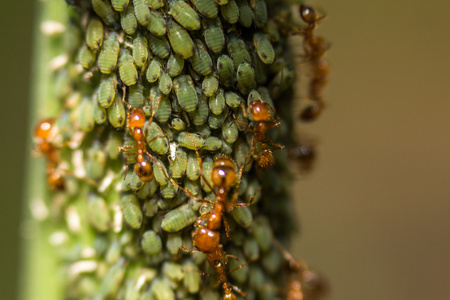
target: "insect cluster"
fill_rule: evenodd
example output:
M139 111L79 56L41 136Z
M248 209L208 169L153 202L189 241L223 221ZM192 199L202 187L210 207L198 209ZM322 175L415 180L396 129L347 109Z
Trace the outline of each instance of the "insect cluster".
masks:
M290 207L288 164L283 144L289 143L292 125L290 90L295 79L294 66L287 42L288 34L278 28L274 15L285 15L289 23L291 6L277 1L251 0L87 0L70 1L70 17L63 34L54 34L53 41L62 45L62 62L54 67L54 97L62 106L60 116L40 122L35 132L36 149L48 159L48 184L55 192L54 200L48 204L53 221L61 224L51 238L67 270L67 299L238 299L283 299L289 294L285 284L290 275L281 276L288 258L274 237L285 242L295 226Z

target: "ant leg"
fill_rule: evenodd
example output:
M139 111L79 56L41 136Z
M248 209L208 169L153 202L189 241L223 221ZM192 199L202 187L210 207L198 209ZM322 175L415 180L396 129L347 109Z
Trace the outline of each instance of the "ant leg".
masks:
M179 248L177 253L175 257L174 256L174 260L177 260L178 258L178 257L182 251L189 253L194 253L199 251L195 249L189 249L181 245Z
M270 144L280 150L284 149L285 147L285 146L275 143L269 140L266 140L266 143L269 144Z

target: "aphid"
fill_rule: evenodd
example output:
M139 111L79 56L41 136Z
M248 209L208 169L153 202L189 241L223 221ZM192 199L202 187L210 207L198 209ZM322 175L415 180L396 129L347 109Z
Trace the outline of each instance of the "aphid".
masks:
M281 71L277 73L270 83L269 85L270 93L273 98L277 98L281 93L291 87L295 79L295 71L293 67L291 66L285 66Z
M95 95L94 93L93 114L93 115L95 123L100 125L105 123L106 121L106 112L105 108L100 105L98 101L98 97L97 92Z
M169 300L172 299L176 299L175 294L168 281L161 278L155 278L152 282L150 286L150 288L151 294L155 296L155 299L165 299Z
M113 32L111 32L105 41L98 58L98 66L101 73L106 74L110 74L116 67L120 49L120 45L117 39L117 35Z
M172 178L176 178L178 179L183 177L186 171L188 161L187 154L183 148L179 147L176 151L175 153L175 157L174 159L170 161L170 166L169 168L171 175Z
M144 252L149 255L155 255L161 252L162 248L162 242L160 237L155 231L151 230L148 230L143 233L141 241L141 245Z
M91 18L89 21L88 26L86 30L86 43L93 52L96 53L101 47L103 42L103 38L104 32L103 23L97 18Z
M150 90L150 99L151 109L152 113L157 120L162 123L166 123L168 120L171 114L172 109L171 106L170 100L167 95L162 94L160 89L156 86L153 86Z
M143 96L144 90L144 88L142 84L138 81L137 82L137 83L129 88L128 99L127 103L128 102L131 106L136 108L141 107L144 105L145 99L144 94Z
M168 28L168 37L173 50L177 54L184 59L188 59L194 55L194 43L188 32L184 28L177 24L174 20L170 19L167 26Z
M260 255L260 250L258 245L256 241L252 236L248 237L244 240L243 249L244 253L248 260L249 261L255 261L259 259Z
M216 115L219 115L224 111L226 104L224 93L224 92L221 88L218 94L214 96L209 98L209 107L212 113Z
M200 22L200 18L193 8L190 5L183 1L178 0L173 2L170 6L169 14L171 14L175 20L179 23L185 28L192 31L200 29L201 24Z
M98 141L94 141L92 147L87 152L86 173L87 177L95 181L101 179L104 174L105 169L106 159L107 159L106 154Z
M116 94L115 99L112 104L107 110L108 115L108 119L111 125L116 128L122 128L124 125L126 117L126 114L124 105L120 99L116 92Z
M178 144L179 142L179 146L186 148L191 150L200 149L204 146L204 139L198 134L192 133L182 132L178 135L177 140Z
M134 13L134 9L132 5L129 5L127 9L120 14L120 20L122 28L128 35L133 35L135 32L137 28L137 21Z
M238 87L242 94L246 95L247 94L253 89L256 87L255 75L255 71L254 69L249 63L243 62L238 67L236 76L238 84Z
M211 129L219 129L223 124L225 120L228 115L228 109L226 106L222 113L218 115L212 114L209 115L208 120L208 124Z
M150 35L148 38L148 42L151 49L153 53L162 59L168 57L171 52L170 51L170 47L169 43L165 37L164 36L160 37L155 37L157 36Z
M39 122L35 128L34 135L36 146L36 151L40 154L45 156L47 160L47 180L49 187L53 190L63 190L65 186L61 171L57 168L60 161L60 149L54 145L54 140L56 132L55 125L55 121L52 117L48 119L45 119Z
M160 8L163 7L166 1L167 0L147 0L149 6L153 9L155 9L155 10Z
M164 200L173 199L176 195L178 191L178 188L170 182L165 186L165 187L160 189L161 195ZM170 205L172 203L166 203L169 204L167 207L168 208L161 208L164 209L169 209L175 207L175 205ZM163 203L162 201L161 203Z
M191 62L191 64L194 70L198 73L204 76L205 76L209 75L212 71L212 60L206 49L200 40L196 40L196 49L194 52Z
M162 267L162 271L165 276L175 282L180 282L184 277L184 272L182 268L179 264L172 262L165 262Z
M88 196L87 213L87 217L89 222L96 230L100 232L104 232L108 230L110 226L111 222L111 217L108 206L104 200L104 199L98 196L92 194Z
M194 4L198 11L203 15L208 18L213 18L217 17L218 12L218 8L217 5L214 0L191 0Z
M204 36L206 44L213 52L217 54L221 53L222 49L224 48L225 42L225 37L223 31L221 27L221 23L219 18L214 19L204 19L203 22L204 32Z
M151 11L150 14L151 18L147 28L151 33L157 36L162 36L166 34L167 30L166 22L163 16L160 12L156 11Z
M178 131L182 131L185 130L186 126L185 122L181 119L179 118L175 118L171 120L171 127L176 130Z
M173 84L173 88L175 92L178 102L182 109L188 112L194 112L197 107L199 101L198 96L191 78L189 75L182 75L175 78Z
M217 93L219 85L219 82L216 76L215 75L211 75L206 77L205 77L202 83L202 90L203 94L207 97L211 97L215 95Z
M189 152L188 155L187 167L186 172L187 177L192 181L197 180L200 175L200 171L199 162L195 153L193 152Z
M147 0L133 0L134 9L134 13L138 22L143 26L145 27L149 24L151 17L150 10L148 6Z
M163 219L161 224L161 228L165 231L170 232L177 232L190 225L194 223L197 218L196 213L190 208L189 204L184 204L177 208L172 210L165 215Z
M129 3L130 0L111 0L112 8L113 6L114 10L121 12L125 10L128 7Z
M231 36L229 41L227 45L227 49L230 56L233 60L234 63L234 67L237 68L241 65L240 64L245 62L247 63L251 63L251 57L243 40L238 38L235 36Z
M225 94L225 96L226 104L231 108L236 108L240 106L243 101L243 99L237 94L231 91L227 91Z
M252 226L251 224L252 229L251 232L258 245L262 252L263 253L267 252L272 246L273 244L274 238L270 223L269 222L267 218L262 216L260 216L254 219Z
M226 87L230 87L233 85L234 81L234 63L232 58L227 55L221 55L217 60L217 69L219 77L221 81Z
M127 86L131 86L135 84L136 84L138 77L136 66L135 66L133 58L127 51L123 49L120 56L119 61L119 71L120 77L123 83Z
M153 163L153 167L155 179L161 186L165 186L167 185L169 181L167 177L168 172L165 166L158 158L154 158Z
M162 155L167 153L169 149L169 143L168 139L166 135L161 128L156 122L151 122L151 119L146 125L144 131L144 135L146 136L146 140L151 150L157 153Z
M275 57L275 52L273 47L266 34L262 33L255 33L253 37L253 43L260 59L266 64L270 64L274 61Z
M184 67L184 64L185 60L178 55L173 53L171 53L167 61L167 70L168 74L172 77L175 77L179 75L182 71Z
M159 89L163 94L168 95L172 89L172 80L170 75L164 71L162 71L160 78L159 76L159 81L158 85Z
M91 131L94 127L95 124L93 111L94 109L94 105L93 100L92 98L84 97L78 109L78 125L81 130L87 132Z
M239 132L238 127L234 119L230 118L223 124L222 129L222 136L226 143L232 144L237 140Z
M136 196L132 194L124 194L120 200L120 204L123 212L123 216L125 221L131 228L135 229L139 229L141 226L143 219L143 217L139 202L138 201Z
M125 259L120 259L113 265L108 269L101 283L101 285L98 291L93 298L103 299L114 298L117 292L117 290L121 284L125 274L127 270L126 266Z
M266 1L262 0L256 0L256 4L254 8L254 12L255 16L254 21L255 19L255 25L260 28L262 28L267 24L268 18L268 14L267 10Z
M111 26L113 26L116 22L118 18L117 14L112 8L109 2L108 1L100 0L92 0L92 7L96 14L104 21L106 25Z
M232 24L236 23L239 19L239 8L235 1L233 0L229 0L229 2L225 5L220 6L222 16L228 23Z
M148 59L149 54L148 43L147 38L139 33L138 34L133 40L133 56L134 62L138 68L142 69L143 67L146 63Z
M96 56L95 55L88 47L87 45L82 45L79 52L78 59L79 62L82 67L87 70L91 68L93 65L95 61Z
M197 126L201 126L205 124L208 118L209 113L208 104L205 97L200 93L198 95L199 99L199 103L197 108L198 109L193 112L192 116L192 120L193 124Z
M237 0L237 4L239 8L239 21L241 25L248 28L252 25L253 21L253 12L247 0Z
M200 273L197 266L192 262L188 260L183 263L183 267L185 275L184 277L183 284L187 291L192 294L197 293L200 289L201 282L201 278ZM178 251L179 246L176 250Z
M114 74L109 75L111 76L104 77L101 79L100 84L97 95L99 104L104 108L106 108L110 107L114 100L116 95L117 82L116 75Z
M161 74L162 70L162 66L163 62L159 59L157 58L153 58L150 62L147 69L146 76L147 80L149 83L153 83L157 81L159 78Z
M222 148L222 140L216 137L212 136L209 136L205 141L204 149L208 151L216 151Z

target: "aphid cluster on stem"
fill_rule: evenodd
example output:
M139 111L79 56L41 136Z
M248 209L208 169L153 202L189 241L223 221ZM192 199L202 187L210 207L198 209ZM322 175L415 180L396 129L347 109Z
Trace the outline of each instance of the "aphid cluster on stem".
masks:
M295 77L291 54L287 47L288 34L279 29L273 12L290 11L290 5L261 0L93 0L89 1L68 1L72 5L64 39L56 36L54 41L68 58L54 73L55 98L63 108L57 120L43 121L35 132L38 151L47 157L50 188L62 189L64 180L56 172L60 161L59 150L48 130L57 121L60 126L57 135L62 144L71 143L63 157L75 177L68 186L68 192L49 205L57 207L55 221L67 239L60 243L61 253L73 253L61 258L71 272L67 284L67 299L154 299L161 300L184 299L275 299L279 292L270 293L254 286L282 286L282 278L275 275L282 269L282 254L271 242L274 235L289 238L289 223L293 223L289 206L289 192L281 180L290 181L290 174L278 176L275 169L287 171L285 146L290 140L291 123L281 121L290 117L286 113L278 115L277 109L290 104L288 95ZM201 276L210 266L221 290L202 281ZM88 245L77 236L83 229L91 232ZM179 248L192 253L178 259ZM73 248L82 249L74 254Z

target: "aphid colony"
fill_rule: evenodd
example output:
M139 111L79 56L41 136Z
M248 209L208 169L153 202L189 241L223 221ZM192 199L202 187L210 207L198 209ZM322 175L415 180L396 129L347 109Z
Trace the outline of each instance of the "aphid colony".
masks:
M287 45L287 35L278 29L273 14L289 15L291 5L263 0L94 0L89 1L67 1L72 6L64 37L55 36L54 41L68 57L67 62L54 71L55 97L63 108L58 118L41 121L35 132L37 150L48 159L48 180L51 190L67 190L53 203L48 203L55 215L53 221L61 223L56 244L69 272L66 291L68 299L238 299L289 299L285 283L289 276L280 276L286 256L274 243L274 236L286 241L294 225L289 202L289 174L280 175L275 171L288 168L282 143L289 143L291 126L289 112L289 92L295 77L293 65ZM65 163L66 174L57 173L59 163ZM80 232L87 232L83 239Z

